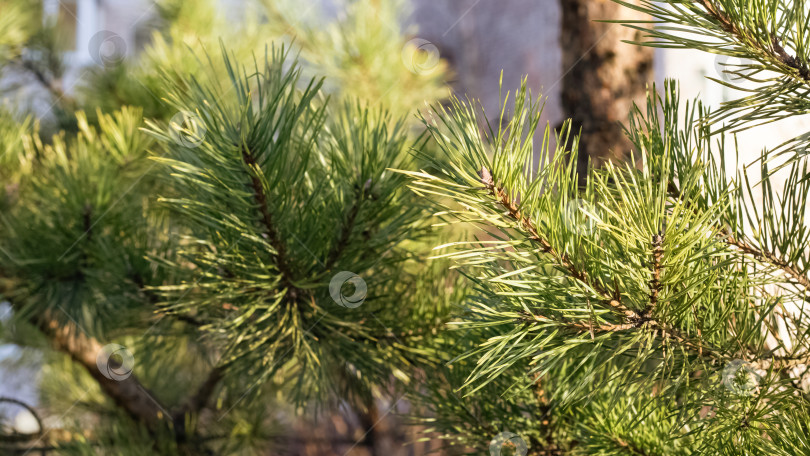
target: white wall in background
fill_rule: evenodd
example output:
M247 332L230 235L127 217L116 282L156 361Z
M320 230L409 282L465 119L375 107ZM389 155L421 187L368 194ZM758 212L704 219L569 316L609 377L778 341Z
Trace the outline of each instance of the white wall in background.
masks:
M112 52L131 55L137 51L136 32L139 23L154 14L154 3L148 0L43 0L44 21L59 21L63 28L75 29L74 43L64 43L69 50L64 56L67 69L63 84L67 92L70 93L87 68L99 65L99 52ZM105 31L113 32L119 38L99 37L99 33ZM99 45L105 48L100 50Z

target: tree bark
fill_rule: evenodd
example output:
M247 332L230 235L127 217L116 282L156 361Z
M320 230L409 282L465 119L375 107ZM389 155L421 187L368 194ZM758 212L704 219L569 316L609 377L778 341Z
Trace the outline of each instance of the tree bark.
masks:
M572 118L574 133L582 132L578 157L578 173L581 181L587 174L588 158L596 167L609 160L627 160L632 146L624 134L620 122L625 121L634 102L641 105L645 102L647 85L653 80L653 49L624 43L623 40L640 40L641 32L613 23L595 22L601 20L643 20L649 17L609 0L560 0L562 21L560 43L563 54L562 106L566 118Z

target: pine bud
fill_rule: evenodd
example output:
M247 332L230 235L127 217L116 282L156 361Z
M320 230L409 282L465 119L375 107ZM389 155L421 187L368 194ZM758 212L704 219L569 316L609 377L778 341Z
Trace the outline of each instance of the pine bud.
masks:
M493 187L494 185L494 181L490 172L484 167L482 167L478 174L480 178L482 183L488 187Z

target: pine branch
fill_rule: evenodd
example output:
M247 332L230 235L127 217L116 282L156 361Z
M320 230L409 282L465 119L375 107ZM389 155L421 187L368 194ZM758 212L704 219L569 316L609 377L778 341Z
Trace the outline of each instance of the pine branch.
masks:
M197 391L187 398L185 402L172 414L175 421L182 420L187 413L199 413L202 409L206 408L217 386L222 379L224 373L219 366L212 368L204 381L197 390Z
M810 83L810 69L807 64L796 57L789 55L781 45L777 36L770 34L771 50L761 46L759 42L746 40L744 35L733 21L729 17L726 13L712 4L710 0L699 0L711 18L712 18L721 26L724 31L733 36L740 42L752 46L756 49L779 63L795 70L799 73L803 82Z
M213 368L206 379L194 394L189 396L175 412L170 414L151 391L142 384L134 373L123 379L112 379L102 374L97 365L97 356L104 349L97 340L83 333L73 323L61 323L47 313L43 318L31 320L51 342L56 349L68 355L86 370L108 397L134 420L144 424L151 433L155 434L167 429L171 432L183 454L212 454L202 447L203 440L189 438L185 428L186 415L190 413L199 413L207 404L216 387L224 374L219 367Z
M616 332L632 329L638 327L640 323L604 324L596 326L580 322L557 320L540 315L536 315L525 312L520 312L520 317L517 321L528 322L549 322L571 329L579 331L577 332L591 331L595 333Z
M552 322L558 325L581 332L591 331L595 334L600 333L608 333L626 331L635 329L646 328L660 331L663 338L671 339L680 344L695 351L701 357L704 353L715 359L723 360L729 357L724 355L724 351L716 347L707 346L702 342L696 342L683 335L680 330L672 326L650 317L640 317L633 322L629 323L615 324L604 324L596 326L579 322L555 320L544 316L535 315L525 312L521 312L518 320L524 322ZM746 356L750 359L754 359L754 356Z
M48 78L41 68L39 68L35 62L23 59L18 63L23 69L28 71L32 74L42 87L46 89L56 101L64 100L65 104L73 104L73 99L66 94L62 88L61 79L55 78Z
M293 274L287 255L286 247L276 227L270 210L268 204L267 196L263 185L257 174L259 167L254 156L245 144L241 148L241 155L244 163L248 166L251 181L251 185L255 199L262 217L262 221L269 242L276 252L277 267L282 276L284 285L293 297L297 296L300 290L294 285Z
M0 396L0 404L11 404L26 410L34 419L37 424L38 431L31 433L20 433L15 430L13 430L9 433L0 434L0 443L11 444L15 444L23 442L29 442L41 438L45 429L41 418L38 412L30 405L20 400L10 397ZM6 450L1 445L0 450Z
M656 291L660 285L660 262L663 252L661 248L664 232L662 228L662 232L653 239L653 269L656 286L651 294L651 305L641 313L636 312L626 307L615 298L605 299L610 307L621 312L627 320L624 324L605 324L597 326L578 322L558 321L554 322L572 329L603 332L614 332L625 331L643 327L657 328L665 338L669 338L695 350L699 355L709 354L718 359L725 359L723 351L718 348L707 347L701 342L695 342L684 336L681 330L669 324L660 321L652 317L651 313L657 301L658 295ZM478 172L482 182L490 193L508 212L511 218L519 223L521 227L529 233L529 239L540 244L542 251L549 254L557 260L570 277L594 289L603 296L609 296L606 290L597 283L592 284L586 273L578 269L565 254L560 254L555 251L548 241L541 236L529 217L522 214L517 204L502 187L496 185L493 176L485 167ZM524 314L523 321L554 321L546 317ZM615 290L613 296L620 296L620 290Z
M759 125L802 114L807 111L805 92L810 84L810 59L808 55L807 12L800 2L785 2L781 0L765 0L753 2L742 2L734 0L670 0L663 2L652 0L613 0L621 4L652 16L654 21L624 22L627 26L645 33L651 40L635 40L634 44L673 49L693 49L743 59L738 63L717 63L724 67L722 77L708 77L717 83L738 91L739 96L725 102L706 117L713 134L742 131L745 125Z
M762 369L766 370L772 365L777 369L788 369L800 366L801 365L810 365L810 353L803 356L783 356L771 355L757 362L757 366Z
M725 12L713 6L710 0L699 0L702 5L710 16L728 33L736 35L739 39L741 35L735 24L730 20Z
M92 240L92 231L93 225L92 220L93 208L89 203L85 205L82 216L83 220L83 225L85 238L88 242Z
M195 393L191 394L169 417L166 412L167 408L161 404L153 393L143 385L134 373L123 379L110 379L101 372L97 364L97 358L103 347L96 339L85 334L73 323L63 323L52 316L50 312L46 312L42 317L32 316L30 320L47 338L56 350L63 352L86 370L99 386L102 391L133 419L146 425L150 432L157 432L163 428L170 427L178 443L188 442L185 432L185 414L198 413L207 406L211 396L224 376L221 367L214 367ZM11 288L5 287L0 292L11 293Z
M628 442L616 436L610 436L610 440L624 450L628 451L631 454L639 456L652 456L643 450L632 442Z
M663 246L665 229L662 229L659 233L653 236L652 243L652 259L651 268L653 277L650 282L650 290L649 304L642 314L648 315L654 310L658 302L661 284L660 282L661 270L661 262L663 254Z
M789 277L804 288L805 290L810 291L810 280L806 275L801 273L797 266L783 259L776 254L765 249L758 248L743 240L734 236L728 228L721 228L719 232L720 234L720 239L730 246L734 247L758 260L766 262L783 271ZM672 198L680 201L685 204L680 191L674 183L670 182L668 185L667 190Z
M726 230L723 238L729 245L737 248L741 251L759 260L767 262L780 269L799 284L807 291L810 292L810 279L799 271L796 266L781 258L772 252L764 249L757 248L742 240L734 237L733 234Z
M350 209L346 218L335 246L328 256L325 266L327 270L331 269L349 244L350 237L354 228L361 204L365 195L365 189L360 191Z
M223 377L223 370L219 367L214 367L209 373L206 379L194 393L176 410L172 412L172 419L174 432L176 441L183 445L189 444L198 446L201 442L189 442L185 426L186 422L186 415L191 414L197 414L209 405L208 404L217 386Z
M160 404L149 390L143 386L134 374L122 380L116 380L104 376L97 366L97 357L103 348L97 340L83 333L72 323L61 323L50 315L47 314L32 321L48 338L56 349L67 354L76 362L83 367L96 382L104 393L108 396L132 418L144 424L153 432L167 425L171 417L164 414L165 407Z
M633 320L638 320L641 315L621 304L621 295L617 289L610 293L599 283L590 279L586 272L577 267L566 254L557 252L547 240L541 236L529 217L522 214L518 205L501 186L496 185L494 179L489 170L482 168L479 172L481 181L489 192L497 201L502 206L508 211L510 217L518 223L529 235L530 240L540 245L542 251L554 258L557 262L572 278L593 289L601 296L603 302L610 308L621 313L627 318Z
M518 322L533 323L550 323L570 329L580 333L591 331L595 334L606 333L612 333L644 328L658 330L663 338L672 340L690 350L701 357L705 355L712 359L723 361L728 360L731 354L721 348L708 345L703 340L696 341L684 335L682 331L676 327L650 317L642 317L631 323L593 325L580 322L557 320L539 315L534 315L527 312L520 312ZM767 371L772 367L776 369L787 369L803 365L810 365L810 354L803 356L777 356L773 355L763 358L749 350L738 354L758 368Z

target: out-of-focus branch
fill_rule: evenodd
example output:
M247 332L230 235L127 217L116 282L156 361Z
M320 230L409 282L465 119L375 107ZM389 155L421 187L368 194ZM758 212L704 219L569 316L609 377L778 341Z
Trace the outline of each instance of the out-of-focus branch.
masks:
M148 389L144 387L134 374L120 380L109 378L100 371L97 364L97 357L104 347L95 339L85 334L75 325L71 323L61 323L51 315L47 314L33 322L50 340L54 348L68 355L76 362L81 365L98 384L102 391L135 420L146 424L149 429L156 430L160 427L168 424L171 417L165 415L166 408L162 406Z

